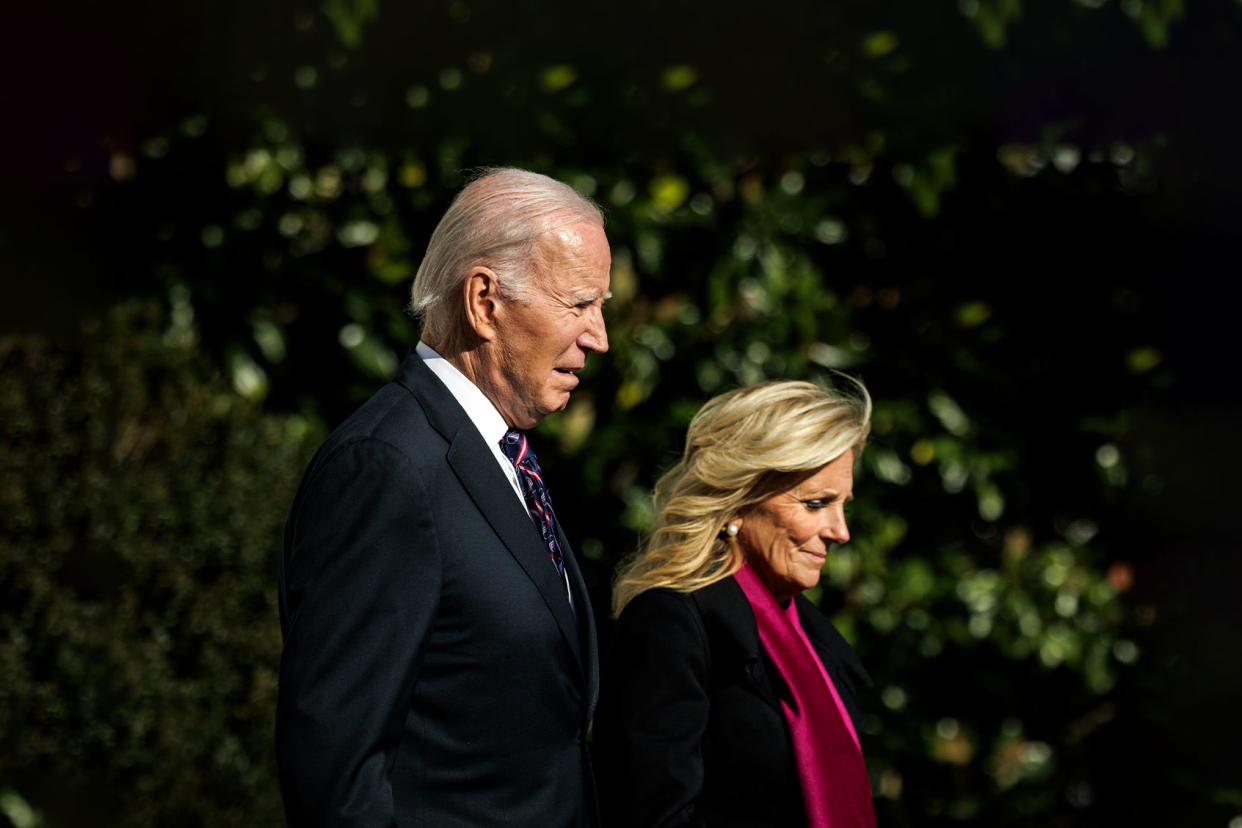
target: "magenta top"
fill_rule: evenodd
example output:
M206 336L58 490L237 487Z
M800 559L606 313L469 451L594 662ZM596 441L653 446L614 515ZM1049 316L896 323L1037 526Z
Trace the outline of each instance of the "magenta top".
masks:
M855 731L838 693L805 633L793 601L783 609L749 566L744 565L733 575L752 606L761 643L789 687L794 706L782 701L782 710L789 728L806 814L806 825L816 828L875 828L876 822L867 772Z
M825 684L830 692L831 696L848 731L856 746L861 746L850 716L841 699L818 654L809 640L801 624L795 601L791 600L783 610L803 644L811 654L814 662L817 666Z

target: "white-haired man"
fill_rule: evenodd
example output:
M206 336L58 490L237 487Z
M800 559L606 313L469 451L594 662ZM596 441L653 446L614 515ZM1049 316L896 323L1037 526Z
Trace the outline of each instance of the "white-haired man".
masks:
M598 823L585 736L597 695L598 671L594 624L585 586L523 432L566 405L588 353L608 350L601 307L608 295L611 260L600 209L564 184L529 171L504 169L488 171L461 191L436 228L414 282L411 308L424 321L421 341L394 378L330 436L305 474L286 527L279 577L283 649L276 725L277 759L289 825L578 826Z

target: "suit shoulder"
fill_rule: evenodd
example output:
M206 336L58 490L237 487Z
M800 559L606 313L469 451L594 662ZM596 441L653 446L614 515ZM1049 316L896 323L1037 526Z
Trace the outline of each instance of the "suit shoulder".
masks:
M761 647L753 610L741 587L733 577L728 577L695 591L693 595L703 619L708 634L721 650L734 653L738 657L746 659L758 657Z
M384 445L413 461L417 461L433 445L447 445L447 441L430 425L427 415L418 399L399 383L390 382L374 394L335 429L322 446L320 452L325 458L345 447L363 444Z
M682 638L692 634L703 646L722 647L724 652L738 651L743 656L753 656L759 652L759 640L753 614L743 592L731 576L689 593L666 588L653 588L640 593L626 607L618 621L618 631L626 635L639 628L656 629L667 638Z
M656 617L671 615L683 615L695 611L694 603L689 593L662 587L657 587L645 590L632 598L626 605L618 618L618 623L626 625Z
M395 382L390 382L380 389L339 426L333 436L339 435L343 438L368 438L400 444L404 435L414 432L431 431L427 415L417 397L406 388Z
M321 483L324 479L353 478L359 469L385 469L387 474L420 478L427 475L426 464L431 457L443 457L445 441L429 426L418 401L404 389L394 383L388 383L334 430L319 448L310 463L303 478L303 488Z
M657 587L645 590L633 598L622 612L621 618L674 613L682 614L691 613L700 617L708 624L734 618L744 621L749 618L753 625L753 615L743 593L731 576L693 591L683 591L665 587Z
M731 575L690 593L695 602L706 615L732 615L740 613L753 616L749 608L749 604L736 580Z
M684 646L690 640L705 642L706 638L703 620L690 594L667 588L652 588L639 593L625 607L618 618L613 633L614 642L646 642L642 646L661 648L672 646Z

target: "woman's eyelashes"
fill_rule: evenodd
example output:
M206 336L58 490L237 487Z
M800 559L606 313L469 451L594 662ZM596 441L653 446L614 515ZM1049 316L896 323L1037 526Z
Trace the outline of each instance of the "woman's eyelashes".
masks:
M826 508L835 503L840 499L836 496L828 497L810 498L802 500L804 507L809 511L817 511ZM853 504L853 497L845 499L842 505L842 509L845 514L849 514L852 510Z

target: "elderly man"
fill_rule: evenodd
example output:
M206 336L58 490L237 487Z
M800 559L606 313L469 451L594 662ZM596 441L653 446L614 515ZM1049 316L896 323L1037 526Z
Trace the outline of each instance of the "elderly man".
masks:
M591 610L584 584L523 432L566 405L588 353L608 350L601 308L608 295L611 259L600 210L566 185L532 172L503 168L478 177L459 194L435 230L412 290L412 310L424 320L421 340L395 377L328 438L305 474L287 524L279 575L283 647L276 726L277 757L287 817L290 826L581 826L598 822L584 737L597 695L597 649Z

